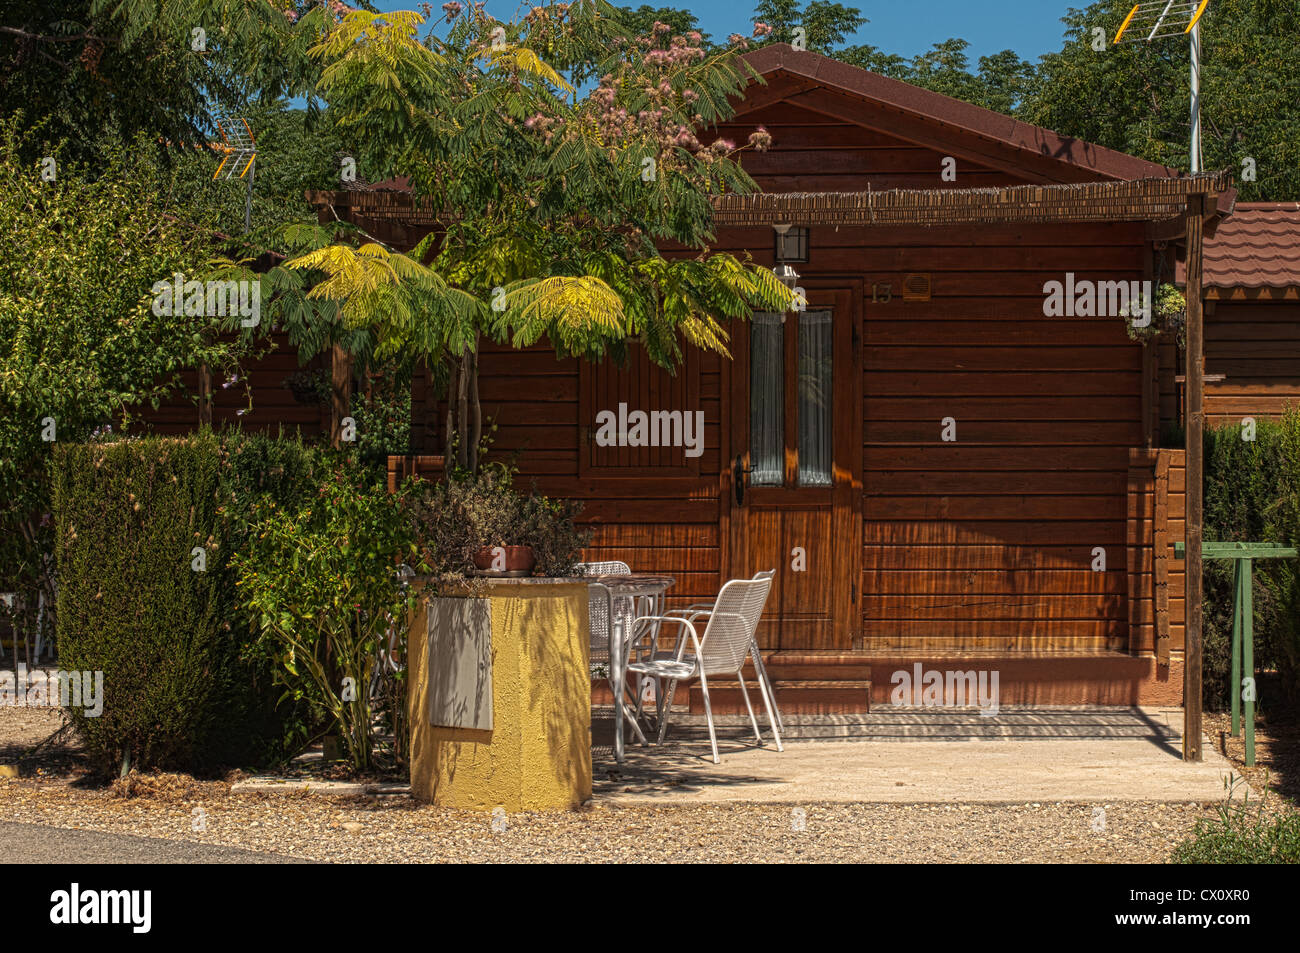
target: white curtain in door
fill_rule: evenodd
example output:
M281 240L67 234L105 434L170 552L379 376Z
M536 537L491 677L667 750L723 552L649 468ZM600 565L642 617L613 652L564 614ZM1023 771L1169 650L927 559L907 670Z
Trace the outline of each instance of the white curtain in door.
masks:
M781 486L784 478L784 361L782 314L759 311L753 315L750 331L750 447L751 465L750 484L758 486Z
M832 373L833 357L832 312L828 310L802 312L799 316L798 344L799 348L798 375L798 474L800 486L827 486L831 485L832 449Z

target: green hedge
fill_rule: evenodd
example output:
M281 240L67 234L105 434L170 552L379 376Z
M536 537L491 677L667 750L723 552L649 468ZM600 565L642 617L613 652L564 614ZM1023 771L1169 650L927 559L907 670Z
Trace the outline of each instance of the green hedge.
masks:
M1240 425L1206 430L1205 442L1204 536L1205 540L1300 543L1300 413L1291 412L1282 421L1257 421L1254 441L1244 440ZM1255 658L1259 669L1278 668L1284 692L1292 699L1300 697L1300 560L1261 560L1254 564ZM1205 705L1220 709L1228 706L1230 698L1229 671L1234 591L1230 561L1208 559L1204 564L1205 591L1204 624Z
M150 438L57 447L54 471L60 667L66 670L104 672L104 709L98 718L72 709L75 724L101 766L177 767L195 771L231 763L257 763L281 754L289 736L305 732L300 711L278 704L267 659L250 635L249 619L237 603L230 559L247 541L252 507L261 494L295 506L314 491L319 454L299 442L233 434L201 434L184 438ZM207 560L204 572L193 569L195 546Z
M230 670L239 652L222 616L221 575L191 570L191 549L199 546L214 569L219 555L215 547L220 459L217 440L210 436L184 440L154 439L57 447L54 490L58 576L58 630L61 669L104 672L104 709L98 718L72 708L73 720L94 755L106 768L116 763L167 766L194 764L202 742L216 733L222 692L219 676Z

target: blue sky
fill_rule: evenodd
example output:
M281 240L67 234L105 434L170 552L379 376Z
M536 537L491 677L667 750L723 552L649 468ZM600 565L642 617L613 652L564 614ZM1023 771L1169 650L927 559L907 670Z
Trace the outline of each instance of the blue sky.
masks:
M1060 50L1064 27L1060 20L1070 6L1085 7L1089 0L983 0L839 0L846 6L857 6L869 20L855 40L873 44L886 52L910 57L929 49L933 44L956 36L967 40L972 68L980 57L1009 48L1034 63L1041 54ZM693 10L703 29L719 40L734 32L751 33L754 0L645 0L654 6L667 5ZM518 6L517 0L488 0L487 11L500 19L510 19ZM378 9L416 9L416 0L377 0ZM639 6L643 0L613 0L624 5ZM436 11L442 0L432 0Z

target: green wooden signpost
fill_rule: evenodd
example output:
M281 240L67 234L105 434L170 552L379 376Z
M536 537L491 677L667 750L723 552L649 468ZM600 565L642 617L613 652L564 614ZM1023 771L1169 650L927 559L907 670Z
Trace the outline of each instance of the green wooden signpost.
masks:
M1297 548L1274 543L1232 542L1202 542L1203 559L1234 559L1234 584L1235 588L1231 658L1231 731L1233 738L1241 735L1241 701L1245 694L1245 764L1251 767L1255 764L1254 724L1256 692L1254 676L1253 619L1253 561L1257 559L1278 558L1296 558L1300 553ZM1185 559L1185 542L1175 542L1175 558ZM1248 673L1249 689L1243 693L1243 670Z

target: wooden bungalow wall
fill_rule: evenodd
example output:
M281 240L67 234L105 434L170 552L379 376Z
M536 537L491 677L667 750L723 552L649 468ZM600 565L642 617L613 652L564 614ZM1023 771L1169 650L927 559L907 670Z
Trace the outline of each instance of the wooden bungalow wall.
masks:
M953 157L953 178L943 178L945 154L883 131L890 124L903 125L901 115L879 116L885 125L879 129L853 124L828 114L785 102L779 102L746 112L732 122L720 126L715 136L744 147L750 133L760 126L772 134L773 146L765 152L743 151L739 161L765 192L826 192L875 190L997 187L1025 184L1025 179L961 157ZM828 92L817 94L827 98L826 106L859 115L865 111L862 104ZM768 88L774 96L784 86L776 79Z
M861 268L868 282L900 286L905 271L931 274L933 301L864 303L864 424L863 647L875 649L1085 650L1124 647L1126 640L1124 522L1128 449L1142 444L1140 354L1116 320L1044 318L1042 284L1065 274L1141 277L1141 235L1130 228L899 230L826 235L816 268ZM1106 572L1091 572L1092 547L1106 548ZM956 419L957 442L940 441L941 420Z
M1159 485L1166 514L1176 505L1169 460L1147 448L1157 408L1144 402L1144 349L1127 338L1121 318L1044 318L1043 285L1070 272L1093 281L1149 278L1149 251L1141 225L962 228L812 228L810 261L795 266L808 279L862 283L862 405L861 629L856 644L805 648L864 649L888 657L977 650L1003 656L1169 649L1177 588L1154 517ZM730 363L713 355L698 356L692 405L705 412L705 452L686 474L677 459L608 460L593 467L590 439L596 409L663 407L641 371L610 375L538 347L520 352L485 344L480 363L480 395L485 416L497 422L493 455L517 460L521 482L549 494L583 499L595 534L587 559L625 559L635 570L673 573L677 603L711 597L729 572L725 497L730 487ZM748 112L718 134L740 143L760 123L774 135L774 150L742 159L763 189L806 191L1011 185L1025 181L1003 170L957 158L955 180L943 180L944 154L903 138L911 118L828 97L822 112L780 101ZM441 411L426 385L416 381L416 450L438 452ZM726 229L718 247L773 265L771 229ZM932 299L906 302L900 294L904 275L928 275ZM1036 172L1082 177L1037 156ZM945 416L957 420L957 442L940 440ZM1096 548L1105 549L1106 571L1092 571ZM872 286L892 288L889 303L873 299ZM846 120L855 109L872 128Z
M1205 303L1205 365L1207 375L1223 375L1223 380L1207 380L1205 387L1206 426L1239 425L1246 415L1261 419L1279 417L1287 406L1300 407L1300 300L1274 300L1263 297L1251 299L1210 300ZM1182 384L1175 379L1185 368L1171 341L1161 345L1160 403L1162 420L1170 423L1181 422L1184 410Z
M719 474L721 467L719 427L721 364L717 355L698 355L698 391L690 408L705 412L705 451L698 461L699 476L656 476L656 467L630 468L624 476L591 476L581 464L580 438L587 448L594 421L579 421L580 387L595 374L574 359L557 360L552 350L541 345L521 352L485 343L480 356L480 397L485 421L497 423L492 455L501 458L517 455L522 489L535 485L541 493L584 500L584 521L591 523L595 534L584 556L590 560L620 559L639 571L667 572L679 580L673 594L679 601L693 602L715 595L720 583ZM629 374L623 396L634 410L663 406ZM673 471L682 461L662 458L659 466Z
M1140 228L1116 225L1081 228L888 229L814 228L806 277L864 279L864 451L862 648L876 651L979 649L1017 652L1125 650L1130 635L1127 595L1129 452L1142 444L1142 348L1129 340L1118 318L1044 318L1042 284L1070 272L1099 279L1141 278L1144 245ZM592 372L539 348L521 354L492 346L482 353L480 390L485 415L499 419L494 452L516 453L522 479L551 494L584 498L596 533L588 558L621 558L638 570L672 572L680 580L675 594L686 602L713 594L727 569L718 520L727 457L722 427L725 374L716 355L700 358L698 406L706 413L706 442L697 477L657 477L654 466L629 477L594 477L580 472L581 431L595 422L579 418L580 388ZM722 248L763 257L769 229L736 229L721 236ZM908 302L897 293L904 273L928 273L932 281L932 301ZM632 408L653 406L652 395L631 390L623 395ZM896 289L889 304L871 301L872 283ZM957 420L957 442L939 439L944 417ZM1106 549L1106 571L1092 572L1093 547Z
M277 332L272 335L273 350L261 358L248 362L241 380L223 388L224 379L217 373L213 373L212 423L215 428L238 426L247 431L278 432L281 427L289 434L297 432L308 438L318 437L329 432L329 405L300 402L286 385L286 380L299 371L309 372L323 370L328 375L328 355L318 357L304 366L300 366L296 349L289 345L287 333ZM148 431L165 436L193 432L199 426L199 409L196 401L186 396L176 396L160 405L156 411L151 408L140 411ZM195 370L183 373L183 385L187 394L198 394L198 375ZM250 389L253 407L248 410Z
M1143 279L1148 249L1140 225L1082 227L897 228L813 227L810 262L795 265L805 278L863 284L863 453L861 632L857 645L808 645L813 649L864 649L882 654L979 650L1030 654L1127 649L1130 636L1129 450L1144 446L1142 348L1128 339L1119 318L1045 318L1043 284L1070 273L1095 280ZM729 571L723 497L729 491L730 437L723 426L730 397L726 362L713 355L699 356L697 407L705 412L705 451L694 475L682 476L663 460L617 477L585 465L596 409L661 407L639 373L626 373L624 390L592 394L594 372L539 347L520 353L486 345L480 363L480 394L485 415L498 421L493 454L515 456L523 482L549 494L582 498L595 534L587 559L623 559L635 569L676 575L675 599L684 603L712 596ZM772 152L744 155L744 165L767 192L1019 184L1011 174L959 159L955 181L942 181L943 153L785 102L750 111L718 134L739 142L761 123L776 139ZM717 247L773 265L771 229L725 229ZM900 289L907 273L931 277L931 301L904 301ZM939 439L944 417L957 420L957 442ZM1092 572L1095 546L1106 549L1106 571ZM889 303L872 300L872 285L892 287ZM424 451L439 449L427 433Z

